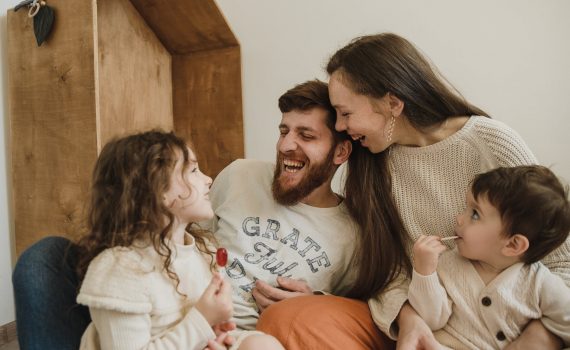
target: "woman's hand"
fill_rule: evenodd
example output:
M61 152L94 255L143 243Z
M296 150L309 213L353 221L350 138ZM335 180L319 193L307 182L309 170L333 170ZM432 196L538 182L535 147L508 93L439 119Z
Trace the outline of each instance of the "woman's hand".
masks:
M397 342L397 350L440 350L442 347L435 339L432 332L427 325L409 304L407 302L402 308L398 316L397 321L399 326L399 330Z
M525 328L519 337L514 341L506 346L505 350L539 349L550 350L555 350L562 349L563 344L560 338L549 332L539 320L532 320Z
M293 279L279 276L277 279L278 287L274 287L263 281L257 279L255 286L252 291L252 294L258 307L260 313L264 311L269 306L279 301L290 298L303 295L311 295L313 292L306 281Z
M436 271L438 264L439 255L447 249L445 245L441 243L441 238L438 236L431 236L421 235L415 243L413 247L414 259L414 270L424 276L430 275Z
M212 326L223 323L229 320L233 313L233 305L231 293L231 287L229 283L221 277L220 273L215 273L206 289L196 304L196 308Z

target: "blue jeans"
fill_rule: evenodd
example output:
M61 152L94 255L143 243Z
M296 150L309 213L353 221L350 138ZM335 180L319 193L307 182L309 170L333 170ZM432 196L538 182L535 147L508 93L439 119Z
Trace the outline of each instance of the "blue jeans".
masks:
M81 336L91 321L88 308L76 303L79 283L75 270L75 266L77 262L77 249L68 239L61 237L47 237L37 242L21 254L15 267L12 278L15 300L17 329L19 345L21 350L79 350Z

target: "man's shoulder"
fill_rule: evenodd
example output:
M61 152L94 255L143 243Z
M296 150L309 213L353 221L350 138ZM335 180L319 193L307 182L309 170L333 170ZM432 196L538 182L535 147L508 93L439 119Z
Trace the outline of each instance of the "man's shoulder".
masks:
M271 162L249 159L239 159L234 161L224 168L216 177L212 188L215 193L218 189L222 189L224 191L241 191L252 186L256 187L261 186L265 187L270 186L273 176L274 166Z
M261 160L253 159L237 159L228 165L223 171L255 171L269 171L273 172L274 164L270 162Z

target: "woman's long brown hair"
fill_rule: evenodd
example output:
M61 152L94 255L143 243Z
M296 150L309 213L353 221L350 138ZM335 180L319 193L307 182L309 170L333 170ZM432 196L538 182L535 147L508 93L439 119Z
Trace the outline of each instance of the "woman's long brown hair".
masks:
M188 143L171 132L151 131L112 140L103 147L95 166L92 177L91 200L88 210L87 223L87 232L78 242L80 256L77 268L78 277L82 280L91 261L105 249L119 246L126 247L132 246L135 241L153 245L158 254L164 258L164 268L169 277L179 284L179 278L170 268L172 251L166 242L173 223L173 217L163 202L164 193L169 189L170 179L179 155L183 157L183 172L189 165ZM206 239L213 239L210 233L202 230L194 229L189 225L187 229L194 237L198 247L201 251L211 255L213 264L213 253L207 248Z
M469 103L442 78L414 46L405 39L394 34L387 33L357 38L334 54L329 61L326 69L329 75L338 71L346 85L356 93L375 98L380 98L390 92L404 102L403 114L412 125L419 130L440 124L448 118L462 116L480 115L487 116L485 112ZM359 227L361 235L356 255L358 260L358 277L349 295L355 298L367 299L381 292L401 273L411 274L411 264L407 249L411 240L393 198L388 150L374 155L358 142L353 142L353 151L348 162L348 171L345 190L347 207Z

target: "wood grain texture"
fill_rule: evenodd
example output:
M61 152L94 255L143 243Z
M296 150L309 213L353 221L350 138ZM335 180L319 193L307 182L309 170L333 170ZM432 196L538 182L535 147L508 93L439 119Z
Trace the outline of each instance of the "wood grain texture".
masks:
M7 16L8 38L9 96L11 167L14 227L16 232L16 250L18 255L28 246L43 236L57 234L71 236L76 234L81 219L92 166L96 158L95 107L95 96L93 53L92 5L90 1L54 1L49 3L55 8L56 20L51 35L41 47L37 47L33 34L32 21L25 10L9 11Z
M17 12L8 11L9 112L10 116L11 191L17 255L41 237L49 235L76 236L82 224L88 197L91 172L101 146L112 137L152 128L173 129L179 134L193 140L204 171L213 176L234 159L243 157L243 137L240 51L236 40L213 0L96 0L88 1L66 0L50 0L56 19L52 33L41 47L37 47L31 21L24 9Z
M173 56L173 98L174 128L179 134L190 138L194 144L201 167L206 174L214 177L227 165L233 160L244 157L243 124L242 113L240 50L238 46L227 48L200 52L183 56Z
M98 0L97 5L97 23L98 43L97 50L98 73L99 119L99 141L102 146L114 136L156 128L168 131L173 130L171 56L134 7L129 0Z
M232 32L214 1L208 0L130 0L164 45L172 55L182 55L192 52L235 46L239 44Z

